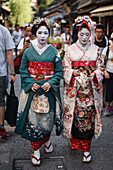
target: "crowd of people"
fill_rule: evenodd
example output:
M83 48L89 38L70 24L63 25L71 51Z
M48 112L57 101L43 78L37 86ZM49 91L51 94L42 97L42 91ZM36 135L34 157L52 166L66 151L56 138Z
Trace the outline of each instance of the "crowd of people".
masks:
M10 73L10 77L9 81L15 82L15 75L13 55L13 51L15 48L15 55L21 56L20 74L21 80L21 86L22 90L20 95L15 133L30 141L31 147L34 151L31 157L31 161L32 165L40 165L41 161L40 148L43 144L46 153L53 152L53 146L50 139L54 124L56 127L56 135L58 136L62 134L63 137L70 140L71 149L81 150L83 154L82 162L91 162L91 154L90 152L92 137L98 138L102 132L102 122L103 104L105 104L105 110L104 115L107 116L113 115L113 38L113 32L110 36L110 41L104 34L104 28L103 24L96 24L87 16L83 16L75 19L75 23L73 26L72 33L69 25L65 25L65 30L60 35L60 25L53 23L49 20L42 18L36 20L32 23L26 24L25 30L19 28L19 25L15 25L15 30L10 32L0 24L0 45L1 49L0 70L0 138L7 138L8 134L4 128L5 106L5 101L6 81L8 72L7 71L7 65L9 65ZM60 80L64 79L64 99L63 106L60 96ZM95 34L92 34L92 30L95 30Z

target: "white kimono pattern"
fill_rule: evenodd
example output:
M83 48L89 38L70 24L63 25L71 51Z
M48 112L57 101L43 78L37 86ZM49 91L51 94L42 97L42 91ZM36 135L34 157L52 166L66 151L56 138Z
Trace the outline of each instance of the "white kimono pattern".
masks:
M102 119L103 103L102 84L103 77L104 71L104 63L103 58L102 58L100 49L95 45L89 43L86 50L85 51L81 50L81 48L76 43L67 48L63 61L63 67L65 84L64 97L64 103L63 122L63 136L66 138L71 138L72 124L73 124L74 112L76 100L77 90L79 90L80 86L84 87L87 86L88 77L84 74L81 72L80 71L80 76L75 77L73 74L74 69L72 67L72 63L73 61L77 61L83 63L84 63L84 65L88 66L89 62L93 61L96 63L96 67L94 71L91 73L90 78L94 98L95 114L95 125L94 134L95 138L98 138L100 135L102 131ZM94 77L96 77L96 82L95 84ZM78 72L78 69L76 69L76 72ZM74 76L74 80L72 84L72 82Z

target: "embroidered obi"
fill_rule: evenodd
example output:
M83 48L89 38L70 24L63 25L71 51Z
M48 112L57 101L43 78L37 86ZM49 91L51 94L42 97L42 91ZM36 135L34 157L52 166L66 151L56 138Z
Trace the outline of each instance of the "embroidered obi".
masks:
M49 80L54 74L54 63L50 62L29 62L28 66L28 70L31 76L37 81L40 80L38 81L43 80Z
M61 47L61 43L51 43L51 45L53 45L56 49L60 49Z
M88 74L89 76L94 70L95 72L96 66L96 61L92 61L94 60L90 61L72 61L72 68L74 69L78 69L82 72L84 72Z

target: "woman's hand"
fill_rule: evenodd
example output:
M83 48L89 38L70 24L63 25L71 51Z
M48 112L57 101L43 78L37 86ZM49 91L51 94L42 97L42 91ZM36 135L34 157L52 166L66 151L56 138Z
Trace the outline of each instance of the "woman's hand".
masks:
M40 87L46 92L48 92L51 87L51 85L47 82L43 84L44 85Z
M37 83L36 83L35 82L31 88L35 93L40 87Z
M104 74L106 79L110 79L110 75L109 74L105 69Z

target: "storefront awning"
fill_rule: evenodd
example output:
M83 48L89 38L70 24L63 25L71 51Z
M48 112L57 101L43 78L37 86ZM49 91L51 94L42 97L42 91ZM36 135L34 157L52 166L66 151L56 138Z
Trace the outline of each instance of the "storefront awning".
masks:
M59 14L54 15L46 18L50 19L53 23L54 21L54 20L59 18L62 19L63 17L64 16L60 13L61 14Z
M6 11L8 12L12 12L11 11L7 6L0 4L0 8L1 8Z
M106 6L100 7L96 9L91 11L90 14L91 12L91 16L100 16L104 17L105 16L109 16L113 15L113 5L110 5Z

